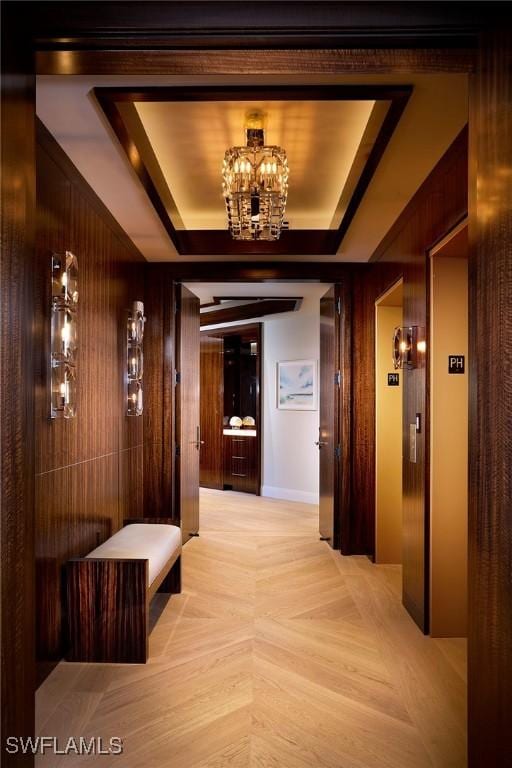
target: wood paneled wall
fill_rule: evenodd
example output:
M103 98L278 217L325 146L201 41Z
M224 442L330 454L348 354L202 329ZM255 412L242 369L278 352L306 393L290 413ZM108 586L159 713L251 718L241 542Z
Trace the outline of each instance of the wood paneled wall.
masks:
M471 169L470 228L470 380L469 565L469 768L505 768L512 763L512 588L511 580L512 558L512 222L512 35L508 8L504 8L502 24L482 36L477 73L472 80L470 92L470 149Z
M45 128L39 122L37 133L37 225L34 270L36 285L34 320L35 362L35 485L36 489L35 512L37 651L40 680L62 655L64 641L62 625L62 565L70 557L84 555L118 529L124 518L143 516L143 417L126 417L125 371L126 361L126 320L131 301L144 299L143 259L121 232L110 216ZM70 250L77 256L79 269L78 346L77 371L78 386L76 418L50 420L47 377L49 328L50 268L51 252Z
M353 438L352 491L353 503L352 540L354 551L374 556L375 536L375 363L374 355L375 333L375 300L402 276L404 280L404 325L418 325L428 330L428 249L467 214L467 130L464 129L447 151L412 199L373 255L370 271L358 272L354 277L353 312ZM404 388L403 479L404 552L403 557L404 603L421 628L428 630L428 601L426 592L428 581L428 474L429 470L428 441L429 408L427 367L403 371ZM415 422L417 412L421 414L422 430L418 436L416 464L408 461L408 425Z
M0 762L7 767L28 766L30 758L20 754L9 756L4 753L5 740L9 735L30 736L34 731L34 626L34 508L33 365L32 307L33 303L33 258L35 215L34 117L35 85L32 57L26 29L26 16L7 3L2 7L1 78L2 117L1 124L1 192L0 339L1 364L0 369L0 454L1 548L0 552L1 616L1 705Z
M168 264L147 264L145 268L145 285L146 299L145 308L147 319L144 346L145 406L144 411L144 511L146 517L175 517L174 510L175 475L174 470L175 437L174 433L175 421L175 320L173 284Z

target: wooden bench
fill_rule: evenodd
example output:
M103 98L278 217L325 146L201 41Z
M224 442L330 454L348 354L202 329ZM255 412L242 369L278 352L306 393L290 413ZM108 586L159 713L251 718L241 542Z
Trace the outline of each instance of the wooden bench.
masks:
M156 592L181 593L181 530L168 518L143 518L125 521L125 526L85 557L68 560L65 568L68 638L66 660L80 662L145 663L148 657L149 627L149 603Z

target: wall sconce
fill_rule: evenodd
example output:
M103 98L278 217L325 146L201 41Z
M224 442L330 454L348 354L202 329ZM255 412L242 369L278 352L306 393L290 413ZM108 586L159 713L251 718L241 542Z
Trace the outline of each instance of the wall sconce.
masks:
M395 369L405 368L412 369L422 366L427 347L424 330L421 326L409 326L407 327L398 327L394 328L392 347L393 364Z
M133 304L128 317L127 330L127 415L132 416L138 416L143 414L143 389L142 385L143 373L143 346L144 326L146 319L144 316L144 307L143 303L137 300Z
M73 418L76 414L76 376L77 332L78 278L78 266L77 259L69 250L63 254L53 253L51 264L52 275L51 288L52 292L51 315L51 350L50 354L51 380L50 418Z

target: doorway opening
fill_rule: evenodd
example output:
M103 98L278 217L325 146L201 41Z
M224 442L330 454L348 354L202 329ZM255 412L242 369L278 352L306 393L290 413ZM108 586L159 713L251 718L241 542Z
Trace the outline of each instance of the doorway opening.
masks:
M184 379L180 370L178 386L197 396L197 425L190 425L191 435L180 434L181 441L195 446L190 458L198 463L197 506L200 510L199 487L216 491L246 493L279 500L318 506L320 501L321 465L337 462L334 443L338 440L336 424L326 425L323 432L333 444L333 451L319 450L322 380L330 382L334 401L336 384L334 372L336 333L331 334L331 349L321 342L321 307L328 285L314 282L277 282L271 283L212 283L188 282L176 288L195 295L198 333L178 340L179 357L184 361L195 355L199 360L199 380ZM334 516L335 507L332 483L330 489L330 515ZM333 311L333 328L335 323L334 293L331 287ZM187 346L197 344L199 349L187 351ZM178 505L189 500L177 497ZM198 523L194 534L201 530Z
M402 560L403 519L402 514L403 379L402 371L394 368L392 352L392 344L395 329L403 326L403 280L401 279L375 302L375 319L376 363L375 367L376 419L376 496L375 563L401 565Z

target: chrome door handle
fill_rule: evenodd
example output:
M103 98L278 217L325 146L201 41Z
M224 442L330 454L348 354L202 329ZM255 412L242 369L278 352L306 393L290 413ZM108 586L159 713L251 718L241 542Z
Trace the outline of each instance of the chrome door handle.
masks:
M196 445L197 450L199 450L201 445L205 445L205 441L200 439L200 426L196 426L196 440L191 442Z
M320 449L323 445L327 445L328 444L327 441L315 441L315 443L314 444L318 446Z

